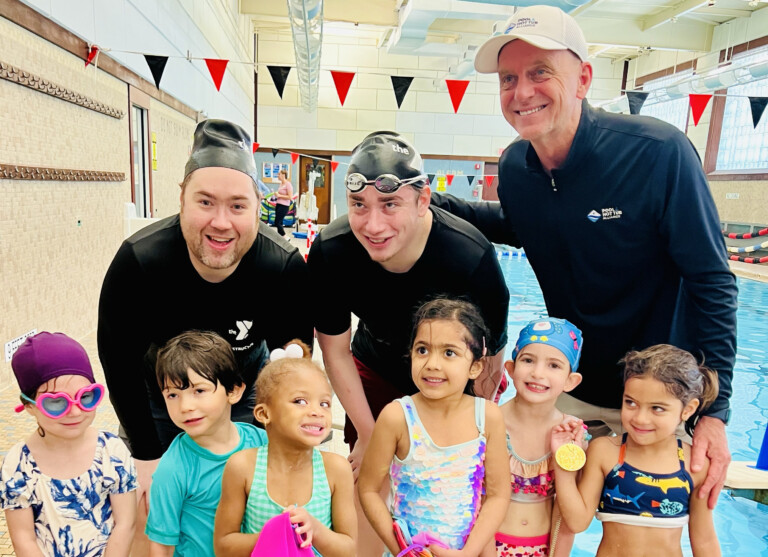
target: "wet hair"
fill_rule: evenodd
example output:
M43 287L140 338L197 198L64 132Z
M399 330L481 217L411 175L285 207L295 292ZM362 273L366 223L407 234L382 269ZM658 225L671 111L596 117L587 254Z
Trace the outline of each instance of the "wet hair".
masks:
M231 345L217 333L207 331L191 330L180 334L168 341L157 353L156 372L157 381L161 390L170 385L183 390L190 387L189 373L190 369L215 385L221 384L229 394L234 388L244 383L237 364Z
M670 394L680 400L684 406L694 399L699 399L699 405L695 412L685 423L685 431L691 435L701 413L707 407L716 399L719 389L718 377L716 372L698 363L691 353L671 345L659 344L640 351L631 351L620 361L624 366L624 383L635 377L649 377L663 383Z
M327 375L311 358L311 354L309 348L305 343L298 339L293 339L286 345L295 344L301 347L304 355L300 358L284 357L270 362L260 371L255 384L256 394L256 404L268 403L271 398L285 380L294 372L302 368L314 369L328 381Z
M410 346L413 346L419 328L423 323L431 321L455 321L462 325L467 333L464 340L472 355L473 363L483 358L486 354L487 339L491 336L478 307L469 301L455 298L439 297L422 304L414 315ZM470 379L464 392L474 396L474 380Z

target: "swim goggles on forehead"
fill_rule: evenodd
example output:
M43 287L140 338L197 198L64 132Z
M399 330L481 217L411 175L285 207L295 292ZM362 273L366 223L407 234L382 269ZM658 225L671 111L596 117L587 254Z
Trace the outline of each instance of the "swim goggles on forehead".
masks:
M35 401L22 393L21 397L29 403L35 404L40 411L46 416L53 419L60 419L69 412L72 406L76 404L80 409L86 412L93 412L103 399L105 392L104 384L94 383L78 390L73 400L70 395L64 392L49 392L40 394ZM21 404L14 409L17 413L22 412L25 406Z
M359 173L351 173L345 177L345 185L349 191L355 193L360 191L369 185L373 185L377 191L386 194L394 193L401 187L407 185L411 185L419 188L423 187L427 177L425 175L421 175L403 180L392 174L382 174L373 180L369 180L363 175Z

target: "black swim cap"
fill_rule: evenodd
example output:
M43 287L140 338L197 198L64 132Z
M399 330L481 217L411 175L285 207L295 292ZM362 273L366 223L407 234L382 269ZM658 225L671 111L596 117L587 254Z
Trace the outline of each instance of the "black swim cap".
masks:
M373 180L384 174L392 174L401 180L418 177L423 174L423 162L421 156L411 144L403 137L395 132L389 131L377 131L365 137L361 143L355 146L346 175L357 173L364 175L368 180Z
M249 135L238 125L225 120L209 119L198 124L194 134L192 151L185 168L185 177L195 170L207 167L222 167L237 170L251 177L256 184L259 177L252 152L252 143Z

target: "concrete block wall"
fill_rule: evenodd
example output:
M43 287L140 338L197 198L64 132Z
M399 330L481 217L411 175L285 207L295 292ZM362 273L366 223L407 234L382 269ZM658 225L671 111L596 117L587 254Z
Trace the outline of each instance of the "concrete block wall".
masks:
M33 329L64 332L79 339L95 328L99 293L104 273L121 240L123 203L130 200L130 172L128 115L116 119L2 79L0 86L0 163L58 168L124 172L127 179L123 182L83 182L0 180L0 260L2 264L2 295L0 299L0 345ZM0 59L66 88L86 95L102 103L128 111L127 85L93 67L85 69L81 60L0 17ZM0 359L0 389L14 384L10 364Z

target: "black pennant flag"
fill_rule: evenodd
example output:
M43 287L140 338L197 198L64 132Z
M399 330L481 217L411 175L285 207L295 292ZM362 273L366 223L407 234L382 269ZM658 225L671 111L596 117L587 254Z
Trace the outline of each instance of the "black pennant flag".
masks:
M475 178L475 176L473 175L467 175L468 185L470 185L471 186Z
M279 150L280 149L272 148L271 150L273 157L274 158L275 158Z
M430 186L433 182L435 175L436 174L428 174L428 183Z
M281 99L282 99L284 89L286 81L292 67L286 66L267 66L272 78L274 84L278 92Z
M756 128L768 103L768 97L748 97L750 102L753 122L753 127Z
M391 76L392 83L394 92L396 97L398 108L400 108L403 100L412 82L413 77L396 76Z
M149 55L145 54L144 56L152 74L156 86L159 90L161 80L168 58L167 56L163 56Z
M644 103L649 95L649 92L631 91L627 91L626 94L628 98L630 114L639 114L642 107Z

